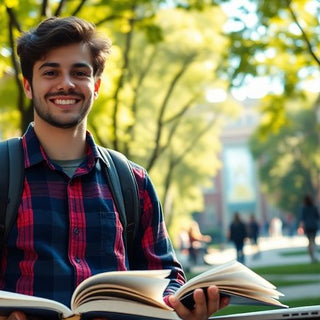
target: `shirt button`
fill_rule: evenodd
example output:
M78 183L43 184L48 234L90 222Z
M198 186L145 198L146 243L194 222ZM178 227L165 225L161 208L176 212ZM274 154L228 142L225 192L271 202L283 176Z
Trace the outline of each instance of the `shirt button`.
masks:
M76 263L80 264L80 260L81 261L79 257L75 257L75 259Z
M78 227L74 227L73 232L74 234L78 235L79 233L79 228Z

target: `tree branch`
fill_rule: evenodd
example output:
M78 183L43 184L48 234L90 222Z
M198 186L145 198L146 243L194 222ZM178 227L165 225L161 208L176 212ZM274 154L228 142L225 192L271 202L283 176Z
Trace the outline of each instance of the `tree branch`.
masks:
M40 16L43 17L47 17L48 15L47 11L48 9L48 0L43 0L41 6Z
M77 8L75 9L71 15L73 16L77 16L85 4L86 2L86 0L82 0L79 4Z
M295 23L296 23L302 34L302 36L305 41L307 45L308 50L318 65L320 66L320 61L313 49L310 41L306 33L299 22L297 16L294 11L291 5L291 1L289 0L288 1L288 8Z
M114 95L113 99L114 101L114 105L112 119L112 124L113 122L112 128L113 132L112 139L113 148L117 151L119 147L118 134L118 121L119 99L119 95L121 90L123 86L125 76L127 72L129 64L129 54L131 47L134 25L135 21L134 19L130 19L129 21L130 25L130 31L127 33L125 47L123 57L123 64L121 70L121 74L118 80L118 81ZM134 12L134 7L133 10Z
M17 89L18 89L17 106L21 114L24 115L24 91L19 77L20 71L19 64L16 57L15 42L14 36L14 32L13 28L18 26L20 30L20 28L13 11L9 8L7 8L7 10L9 17L8 25L8 29L9 35L8 33L9 43L12 51L11 54L11 61L14 71L14 77ZM21 129L22 127L22 122L20 125Z
M126 17L117 14L114 14L107 16L104 18L95 23L96 27L97 26L104 24L106 22L118 19L123 19Z
M9 17L10 24L12 28L14 27L21 33L22 33L22 29L19 23L13 10L11 9L13 8L6 7L6 10Z
M166 142L162 145L159 150L159 154L163 153L167 148L171 146L171 142L173 138L175 133L179 127L183 118L183 115L187 112L185 111L189 110L193 103L196 99L198 95L195 95L195 96L191 98L181 110L180 112L179 112L171 118L164 122L165 123L167 124L171 122L176 122L171 125L171 129L169 131L168 137Z
M175 161L173 161L171 165L175 167L176 166L180 163L187 154L194 148L197 143L197 141L209 131L217 121L217 117L216 117L208 123L207 126L206 126L196 134L190 142L188 146L181 152L180 156L176 157Z
M174 157L171 153L169 157L168 170L165 176L164 183L164 191L163 195L162 202L164 205L164 207L167 202L167 198L172 181L175 168L179 165L187 154L189 154L192 149L196 146L196 142L204 135L210 130L217 120L217 118L215 118L212 120L201 130L198 133L192 140L187 147L183 150L179 156L175 157ZM170 214L167 222L169 226L173 217Z
M128 126L126 132L130 137L130 140L134 140L134 128L136 124L137 104L138 96L144 80L148 73L155 59L157 51L155 47L152 53L151 53L149 57L146 65L139 74L137 82L133 89L134 93L134 94L131 106L131 111L134 118L134 119L133 123ZM130 156L130 151L129 144L125 143L124 148L124 152L129 158Z
M155 146L152 153L147 166L147 170L150 171L153 166L160 151L160 145L162 132L164 124L164 118L165 112L168 106L168 103L173 92L179 80L187 70L189 65L190 65L194 58L195 54L188 56L184 61L183 64L176 74L173 78L170 84L167 92L161 105L158 117L156 133L155 140Z
M191 108L192 104L196 101L199 96L198 94L196 95L195 95L182 107L180 111L175 114L171 117L163 121L164 124L168 124L174 121L182 116Z
M60 0L60 1L56 10L54 14L54 15L58 17L59 16L60 16L64 6L66 2L65 0Z

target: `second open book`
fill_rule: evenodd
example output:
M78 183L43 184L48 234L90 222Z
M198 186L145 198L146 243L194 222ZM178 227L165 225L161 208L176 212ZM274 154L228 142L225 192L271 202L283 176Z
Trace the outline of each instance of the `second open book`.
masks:
M110 319L132 319L180 319L175 312L163 302L163 293L169 282L167 278L171 270L148 270L144 271L131 271L107 272L95 275L82 282L74 291L69 308L58 302L51 300L2 291L0 291L0 313L7 314L14 310L20 310L29 315L44 316L48 318L59 318L82 317L83 319L97 317L106 317ZM213 284L219 287L221 294L231 296L230 304L261 304L279 307L287 307L278 300L281 295L272 284L242 264L236 261L231 261L213 268L191 279L176 292L176 296L189 308L193 307L192 291L197 288L206 288Z

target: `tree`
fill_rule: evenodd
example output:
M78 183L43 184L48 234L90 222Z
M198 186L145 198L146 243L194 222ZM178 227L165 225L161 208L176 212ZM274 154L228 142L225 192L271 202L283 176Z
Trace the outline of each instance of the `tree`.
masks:
M264 191L269 195L275 205L285 211L294 213L297 215L304 195L309 194L316 197L319 186L319 175L318 154L317 150L318 144L316 126L316 120L313 114L312 110L301 110L300 104L306 103L301 99L298 103L288 102L291 106L288 116L289 119L287 123L281 127L277 133L271 134L265 139L261 140L258 131L253 135L250 142L251 149L259 164L260 177L262 182Z
M312 112L314 120L318 117L318 123L314 121L309 123L318 134L318 143L301 155L307 159L314 159L316 154L320 152L320 110L319 87L318 83L320 62L319 53L320 48L318 39L319 31L319 18L320 6L319 1L308 0L253 1L249 0L244 4L239 4L236 13L229 18L234 22L226 28L231 41L230 52L226 57L225 63L220 70L221 74L231 79L230 84L234 88L254 82L259 78L269 79L269 85L266 89L266 95L261 101L261 108L262 120L254 139L258 143L265 145L266 141L276 143L280 146L267 145L270 148L281 149L282 142L279 136L290 127L297 125L290 130L292 141L295 141L295 132L300 130L297 122L292 121L291 104L298 99L300 103L301 112ZM320 202L319 173L320 163L318 159L309 167L310 171L306 175L312 177L313 184L312 188ZM269 178L269 190L275 190L270 187L275 186L278 179L272 174ZM282 195L282 199L293 197L289 189L287 193L285 188ZM235 1L225 1L220 1L225 5L237 5ZM288 171L286 179L290 180L293 173ZM317 168L315 171L310 168Z
M2 75L0 94L2 100L0 120L2 134L12 135L13 129L23 131L32 118L32 107L24 97L20 79L20 73L15 52L15 40L22 32L35 26L42 18L54 15L75 15L93 21L100 31L108 35L114 43L112 56L108 62L100 95L90 116L88 124L98 143L112 147L125 153L132 159L147 167L153 177L167 211L167 218L176 211L186 213L200 207L199 186L207 182L218 166L216 155L218 147L217 138L219 126L219 118L224 112L219 104L206 106L205 90L215 85L226 86L226 84L217 80L214 74L227 43L220 34L224 16L218 7L207 6L205 10L193 10L198 2L190 1L191 5L186 8L180 9L160 7L166 1L154 0L118 1L94 1L90 0L74 1L30 1L7 0L0 7L1 18L0 49L0 71ZM6 125L8 119L15 119L15 124ZM193 200L185 201L186 197ZM16 101L11 97L17 97Z
M188 13L183 10L161 10L155 20L163 31L162 42L148 43L141 32L136 31L132 37L131 52L125 75L116 75L126 82L122 90L125 94L119 96L117 108L127 121L118 122L116 140L114 131L109 133L109 141L118 140L116 147L134 157L148 169L159 187L162 200L166 208L170 207L167 199L178 199L176 192L181 194L185 188L192 193L185 193L184 200L187 196L194 198L194 194L199 187L198 183L202 184L207 181L216 168L215 154L208 151L216 149L216 129L219 124L219 114L224 113L220 105L213 105L208 108L200 107L207 103L204 96L206 88L217 82L211 68L206 67L213 57L219 58L219 53L224 47L224 40L213 31L210 25L214 11ZM183 177L177 176L178 166L187 168L188 176L193 171L197 177L193 180L198 182L193 186L187 181L182 186ZM102 115L115 111L115 107L104 105L100 108L94 110L101 115L95 117L100 122L104 120L110 120ZM105 139L108 135L106 131L107 125L98 126L93 122L98 137L102 142L107 144ZM187 207L180 204L178 210L182 212L193 209L189 202ZM212 166L206 166L206 172L202 172L200 166L209 162ZM199 201L193 201L192 205L199 210L200 206ZM166 210L168 219L173 209ZM220 40L219 51L215 47ZM121 40L115 39L116 45ZM106 99L112 103L113 99ZM201 145L206 144L206 149Z

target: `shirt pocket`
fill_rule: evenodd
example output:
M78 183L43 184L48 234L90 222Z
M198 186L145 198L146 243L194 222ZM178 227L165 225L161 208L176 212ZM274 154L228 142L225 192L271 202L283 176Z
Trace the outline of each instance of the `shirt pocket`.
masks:
M91 213L87 220L87 249L86 256L100 256L104 257L106 256L110 259L123 247L123 243L122 236L123 229L116 212L112 211L102 211L95 213Z

